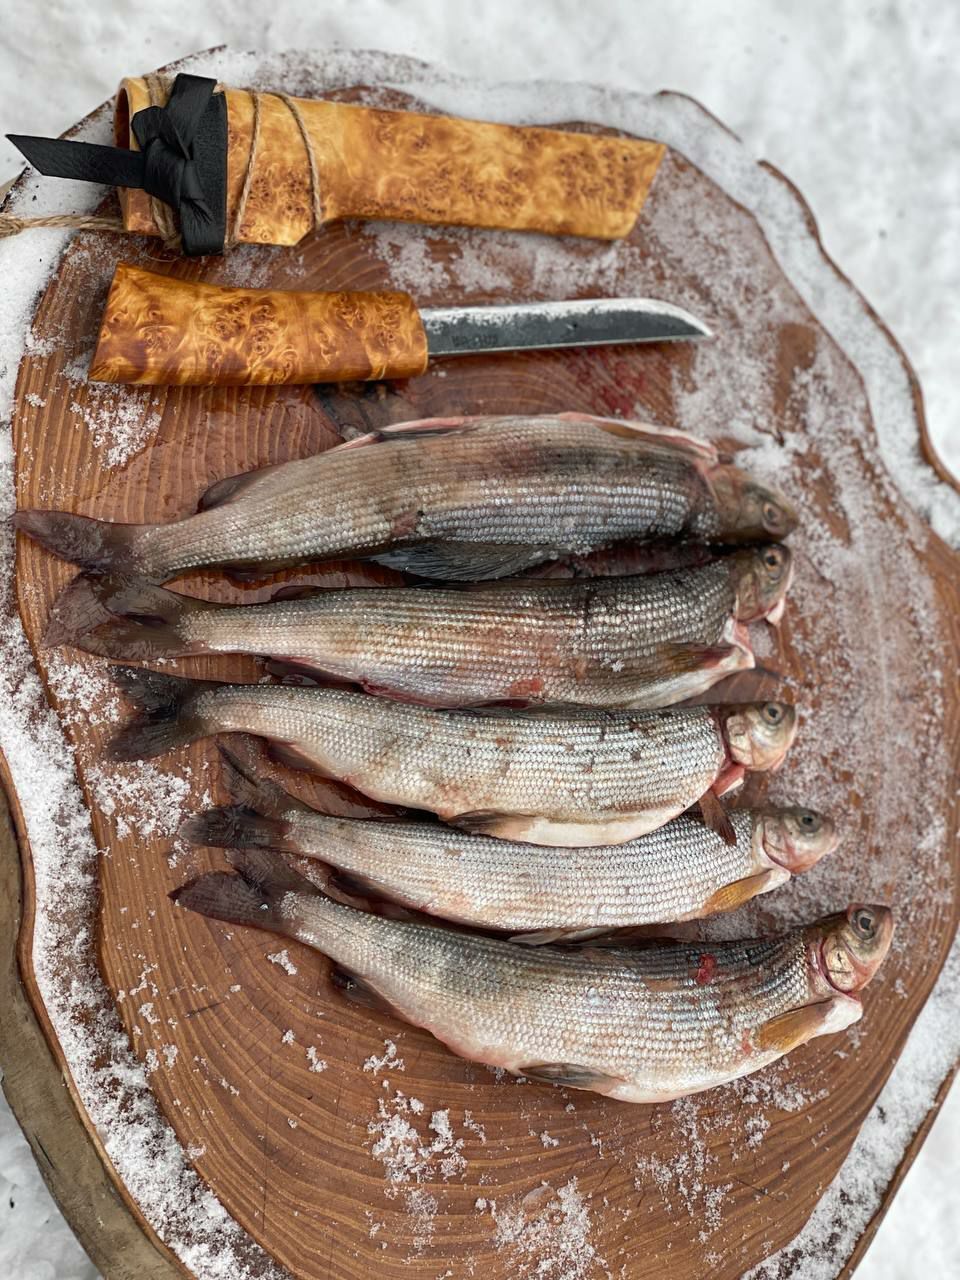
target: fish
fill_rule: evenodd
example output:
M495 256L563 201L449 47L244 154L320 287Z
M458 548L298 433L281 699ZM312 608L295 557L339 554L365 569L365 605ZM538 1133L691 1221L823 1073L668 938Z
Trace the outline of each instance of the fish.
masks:
M184 744L219 733L252 733L271 740L277 758L346 783L364 794L386 803L430 811L469 831L532 843L577 846L621 843L661 826L709 793L719 795L741 782L746 770L773 769L781 763L796 734L796 709L783 703L751 703L635 711L536 708L470 710L427 708L339 688L197 682L136 668L114 668L114 679L142 714L114 737L110 754L120 760L149 759Z
M434 822L348 819L319 813L266 778L249 773L237 759L223 749L224 777L234 802L190 816L181 827L180 836L195 844L237 849L262 848L288 852L336 867L341 887L457 923L511 933L531 944L595 935L646 924L692 920L737 907L758 894L772 891L834 850L839 840L834 822L810 809L798 807L732 811L729 816L738 840L732 847L693 816L682 815L658 830L621 845L583 849L531 845L466 833Z
M297 672L356 683L368 692L426 705L449 707L505 703L535 705L553 704L645 708L668 705L705 692L727 675L756 666L746 623L764 619L779 622L793 569L787 546L772 544L739 551L707 565L646 575L566 581L511 581L461 589L430 587L329 590L247 606L216 605L142 582L115 587L109 578L82 578L60 598L44 644L70 642L89 652L120 659L146 660L207 653L244 653L265 656Z
M879 905L851 905L844 911L770 938L715 942L655 940L628 948L603 948L590 944L532 947L424 921L390 920L335 901L268 851L231 850L227 859L239 874L209 872L170 894L177 906L234 925L250 925L299 941L327 955L335 967L335 981L348 997L426 1029L456 1054L534 1081L591 1091L631 1104L665 1102L721 1085L763 1068L813 1037L838 1032L862 1017L861 994L887 954L894 927L891 910Z
M421 577L464 581L501 578L567 554L583 554L623 542L679 539L721 544L779 541L796 526L796 512L783 495L721 460L713 446L679 431L577 414L552 416L507 416L425 420L392 426L311 457L262 468L218 481L203 496L198 513L167 524L114 524L63 511L23 510L14 517L16 528L91 573L120 572L159 583L198 568L227 567L235 576L260 577L291 565L347 558L368 559Z

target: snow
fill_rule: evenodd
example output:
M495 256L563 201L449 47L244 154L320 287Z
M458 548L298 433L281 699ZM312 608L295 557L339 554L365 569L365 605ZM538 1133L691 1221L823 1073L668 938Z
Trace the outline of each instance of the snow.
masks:
M667 86L693 94L745 139L749 152L766 157L793 178L817 215L827 250L863 290L903 343L923 385L931 433L943 455L960 472L953 305L960 284L959 107L953 71L960 48L960 13L955 6L899 0L869 9L852 0L813 0L802 8L763 0L718 0L709 7L635 0L589 6L566 0L524 6L522 24L507 0L490 0L469 10L440 1L357 0L350 6L287 4L264 19L262 7L217 0L202 9L179 0L149 8L121 0L75 6L47 5L38 31L35 6L8 0L0 50L0 125L27 133L57 133L110 94L121 76L225 40L234 48L376 46L438 62L461 74L502 78L576 80L646 92ZM950 1156L960 1138L960 1096L948 1103L858 1274L872 1280L960 1270L955 1222L960 1202ZM0 1272L32 1279L87 1280L93 1273L48 1198L24 1143L4 1107L0 1119ZM876 1107L839 1182L870 1191L871 1168L883 1172L922 1114L957 1045L949 986L941 982L879 1102L894 1124L881 1125ZM878 420L888 464L903 492L946 534L957 535L956 508L904 447L897 419ZM830 309L838 330L857 322L805 261L795 261L789 270L820 316ZM14 321L30 307L33 283L5 278L5 309L0 321L1 366L20 333ZM898 403L904 388L882 382L879 350L865 331L857 355L874 405ZM510 92L471 99L461 86L449 85L440 106L483 115L511 116ZM30 189L66 208L81 208L85 187L34 183ZM410 240L400 236L389 256L396 279L423 269ZM562 1220L578 1227L588 1213L571 1185L556 1190ZM435 1203L414 1185L410 1204L428 1240ZM53 260L63 239L56 232L32 233L31 248L39 259ZM775 242L778 229L789 237L789 209L771 209L774 249L787 262L790 244ZM833 1229L835 1209L830 1192L806 1234ZM530 1232L510 1218L501 1230L523 1257ZM1 143L0 180L20 168L16 153ZM120 461L144 442L121 434L113 441ZM609 97L586 98L594 118L608 118ZM702 168L732 164L732 147L729 155L695 157ZM553 89L543 94L544 119L565 99ZM36 750L57 753L54 741L40 734ZM35 696L29 680L17 691L21 704ZM486 266L478 253L472 267L482 286ZM546 254L541 285L548 292L550 261ZM418 1139L417 1156L441 1137Z
M382 1056L372 1055L365 1060L363 1067L364 1072L371 1072L376 1076L381 1070L396 1071L403 1071L405 1066L404 1060L398 1056L396 1043L388 1038L384 1043L384 1052Z
M596 1274L608 1273L605 1261L590 1242L591 1224L590 1206L577 1189L577 1181L575 1177L556 1190L545 1183L520 1201L511 1200L499 1205L496 1200L477 1201L477 1207L490 1214L496 1225L495 1243L498 1250L509 1256L515 1275L540 1277L544 1280L585 1280Z

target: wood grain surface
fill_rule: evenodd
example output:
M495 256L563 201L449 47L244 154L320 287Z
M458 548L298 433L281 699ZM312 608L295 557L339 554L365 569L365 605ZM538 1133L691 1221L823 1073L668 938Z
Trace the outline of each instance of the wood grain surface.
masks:
M291 1273L312 1280L380 1275L516 1277L527 1273L551 1276L735 1277L794 1237L844 1159L938 973L957 927L957 818L942 786L958 769L960 704L955 684L938 678L960 651L958 559L904 507L879 458L862 382L834 336L825 334L784 277L754 220L679 155L665 157L642 223L599 287L594 245L506 238L487 248L457 232L435 232L422 244L383 228L338 224L308 238L295 256L265 249L244 249L221 262L196 262L85 235L73 240L36 311L34 348L20 366L15 423L18 506L64 507L112 520L170 520L187 513L214 479L329 448L341 435L415 417L532 410L635 414L686 426L692 405L703 404L704 431L735 455L743 443L715 407L757 422L789 494L803 499L797 582L773 664L805 711L800 738L772 793L831 808L846 830L843 846L824 867L738 917L744 932L872 896L895 904L900 931L853 1035L816 1040L756 1079L676 1106L635 1107L503 1078L455 1058L424 1033L346 1004L330 986L324 958L299 947L176 912L166 894L194 874L223 864L215 851L185 849L171 834L178 813L222 798L214 743L200 743L157 763L177 784L151 814L126 797L138 790L137 766L111 765L105 788L103 745L122 716L96 659L38 648L51 602L75 571L27 540L18 547L17 587L24 626L75 755L102 858L97 946L102 972L161 1106L202 1176L238 1222ZM108 284L119 256L182 279L329 290L410 287L403 254L416 243L421 305L543 297L545 252L583 269L583 292L647 293L698 306L719 335L713 355L682 348L555 352L446 361L407 381L373 386L137 389L85 385L75 367L92 349ZM263 764L294 791L341 813L369 809L342 789ZM760 308L770 336L769 384L759 385L742 352ZM229 679L262 678L251 659L183 659L179 670ZM277 582L243 590L203 573L180 585L215 600L265 598ZM371 568L335 564L296 578L332 584L397 581ZM878 605L874 544L907 603L886 613ZM390 1122L420 1135L406 1167L380 1144ZM76 704L77 674L103 692L91 708ZM116 422L138 443L116 461ZM390 1039L403 1066L374 1066ZM777 686L753 677L748 693L766 697ZM756 778L744 800L757 800L768 780ZM831 563L824 545L852 551Z
M569 234L607 239L626 236L635 224L665 151L654 141L504 125L417 113L380 110L340 102L297 98L296 102L316 159L323 224L347 218L381 219ZM248 197L236 238L242 242L295 245L315 226L310 170L303 136L289 105L277 95L260 96L260 132ZM250 159L254 120L253 98L245 89L228 89L227 226L233 228ZM124 79L118 97L116 133L122 145L131 145L130 118L151 101L143 78ZM124 189L121 199L125 225L130 231L159 235L145 192Z
M427 338L416 307L408 294L397 292L320 292L187 286L181 281L120 263L114 274L89 372L91 381L171 385L217 384L221 386L316 382L321 375L331 382L409 377L426 371Z

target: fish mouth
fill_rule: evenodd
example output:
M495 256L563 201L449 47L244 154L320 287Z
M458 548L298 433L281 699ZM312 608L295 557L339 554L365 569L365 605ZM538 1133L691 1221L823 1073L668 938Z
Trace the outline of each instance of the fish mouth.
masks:
M763 851L767 858L772 862L793 874L793 868L789 862L785 861L774 852L770 842L764 836L763 843Z

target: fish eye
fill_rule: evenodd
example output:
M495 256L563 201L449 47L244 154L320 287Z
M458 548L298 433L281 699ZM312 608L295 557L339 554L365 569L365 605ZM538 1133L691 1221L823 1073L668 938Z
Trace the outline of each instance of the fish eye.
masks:
M809 810L800 810L797 815L797 821L804 832L808 834L815 834L822 828L822 819L820 815L813 811Z
M764 720L769 724L775 726L780 724L783 719L783 709L779 704L773 703L767 703L762 708L761 713Z
M850 921L856 934L863 939L869 941L874 937L876 930L876 917L873 911L865 907L859 907L851 914Z
M776 503L769 499L763 502L761 510L764 523L768 528L775 529L779 528L782 521L782 517L780 509Z
M784 560L782 552L779 548L771 547L764 551L762 557L764 565L771 571L782 569Z

